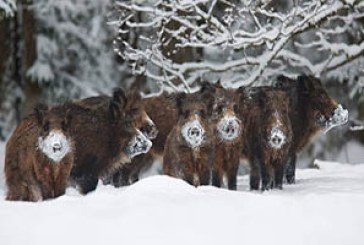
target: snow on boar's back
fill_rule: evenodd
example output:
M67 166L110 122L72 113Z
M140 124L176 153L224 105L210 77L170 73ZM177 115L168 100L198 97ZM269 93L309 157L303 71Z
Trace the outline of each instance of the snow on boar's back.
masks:
M348 111L330 97L322 85L319 79L312 76L300 75L297 79L293 79L283 76L279 76L275 86L284 90L285 90L290 98L290 108L289 113L293 131L293 142L288 163L286 169L286 178L288 183L295 183L295 170L297 155L302 149L310 143L314 135L321 131L325 133L333 128L347 123L348 119Z
M241 153L241 137L242 125L238 115L239 109L239 96L236 90L226 89L222 88L216 89L212 94L214 101L212 107L212 113L211 118L214 143L214 151L212 171L212 184L217 187L220 187L223 181L224 177L226 177L228 189L232 190L236 190L237 186L237 173L239 166L239 160Z
M136 128L136 121L140 118L140 114L144 114L144 110L139 109L139 105L142 103L140 95L132 92L126 94L120 89L116 89L110 99L102 107L97 102L91 106L82 105L89 113L76 113L73 115L72 134L74 138L77 151L73 169L71 173L72 179L79 188L81 193L87 193L95 189L97 185L98 179L112 174L124 164L130 162L133 157L148 152L151 147L152 143L140 130Z
M20 123L8 141L6 146L5 169L6 182L8 190L7 196L7 200L39 201L45 199L54 198L64 194L68 178L73 164L75 148L72 138L69 132L69 127L71 123L70 110L74 106L70 104L66 104L62 106L56 106L52 108L42 105L35 108L35 112Z
M164 150L163 169L164 173L168 175L183 179L192 185L208 185L210 178L209 155L210 157L212 146L212 140L210 127L208 122L207 105L203 99L202 96L194 94L179 94L176 99L176 102L178 114L178 121L169 134L166 141Z
M240 88L241 96L241 103L245 104L240 114L246 129L242 137L243 151L248 159L251 168L250 177L250 187L253 191L259 189L260 183L262 191L272 188L282 188L284 167L288 157L289 151L292 145L292 130L289 115L289 99L285 91L268 87L256 87L254 88Z

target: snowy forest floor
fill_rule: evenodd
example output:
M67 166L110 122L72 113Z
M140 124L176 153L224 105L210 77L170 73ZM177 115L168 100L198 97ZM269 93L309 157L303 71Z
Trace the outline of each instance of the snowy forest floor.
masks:
M353 165L316 161L321 169L299 169L297 173L297 184L289 186L284 186L284 190L275 190L262 193L248 191L248 175L238 177L239 191L229 191L208 186L195 188L180 180L164 176L153 176L142 180L131 186L119 189L100 185L96 191L86 196L79 195L75 189L69 188L66 195L55 200L38 203L12 202L4 201L5 195L3 183L0 188L0 244L8 245L13 244L99 244L168 244L210 244L290 244L301 245L317 244L364 245L364 164ZM2 169L3 153L0 149L0 166Z

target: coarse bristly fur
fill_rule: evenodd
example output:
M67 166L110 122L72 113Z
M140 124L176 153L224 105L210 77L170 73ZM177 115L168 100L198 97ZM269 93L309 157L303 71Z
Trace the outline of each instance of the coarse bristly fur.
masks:
M288 163L286 167L286 178L288 183L295 183L295 173L297 154L310 143L315 135L322 131L326 132L330 128L341 125L346 123L348 118L348 111L344 109L332 98L328 94L322 85L319 79L312 76L301 75L294 79L283 76L278 76L275 86L286 91L290 99L290 103L289 114L292 126L293 134L293 141L291 150L290 150Z
M146 112L153 122L158 130L158 132L152 140L153 144L151 150L147 153L143 155L135 157L129 164L126 164L116 172L112 178L113 185L117 187L128 185L133 183L139 180L139 176L141 171L150 167L155 159L161 159L163 156L164 144L169 133L177 122L177 110L174 101L175 94L162 93L161 95L142 99L144 106Z
M72 127L71 127L75 142L77 151L75 162L71 174L72 180L79 188L81 193L87 193L95 189L99 178L111 175L118 169L125 164L131 161L132 157L147 152L151 146L151 142L136 128L135 123L144 111L138 106L142 103L140 95L136 93L129 93L125 94L121 89L115 89L113 96L103 105L99 106L97 102L90 106L82 105L86 113L75 112Z
M6 146L5 167L6 184L8 189L7 196L7 200L38 201L57 197L64 194L67 183L74 160L75 147L72 137L69 132L70 124L72 124L69 112L73 106L72 104L66 104L61 106L56 106L52 108L40 105L36 108L34 113L20 123L8 141ZM47 142L49 135L55 135L60 136L53 139L49 142ZM42 145L38 144L43 141L49 149L44 149ZM57 155L59 151L63 154ZM56 157L51 156L56 153Z
M272 188L282 188L284 166L287 160L290 148L292 145L292 130L289 115L289 99L286 93L283 91L267 87L257 87L255 88L242 88L238 90L242 93L242 103L244 103L244 108L240 110L246 127L245 133L243 137L243 150L250 164L251 169L250 176L250 188L253 190L258 190L261 182L261 190L266 190Z
M134 158L131 163L126 164L116 172L112 178L113 185L118 187L128 185L136 182L139 178L140 172L150 167L154 160L162 160L165 143L168 135L177 123L178 119L176 100L180 93L169 94L167 93L162 93L161 95L152 97L144 98L143 101L144 107L147 113L155 124L158 130L158 133L154 139L152 139L153 145L151 150L145 154ZM202 88L193 95L196 96L203 96L206 102L210 98L209 96L214 87L211 83L204 82L201 87Z
M242 125L238 115L239 109L239 97L237 91L230 89L225 89L218 84L210 88L210 93L213 99L211 106L211 120L212 126L214 147L212 159L212 186L221 187L224 177L226 177L228 189L232 190L236 190L237 186L237 174L239 166L239 160L241 153L241 134L243 131Z
M209 125L207 111L207 104L202 98L203 96L195 94L181 94L176 98L178 115L178 121L169 134L166 141L164 150L163 167L164 174L183 179L192 185L196 186L201 185L208 185L210 181L210 168L209 164L212 148L212 138L211 129ZM186 125L192 125L184 132L183 132Z
M116 187L124 186L133 183L139 179L139 173L142 169L147 168L152 164L152 154L150 152L136 156L129 162L127 162L119 166L115 170L110 172L110 174L103 177L104 184L112 184ZM158 105L157 101L154 96L153 98L146 98L141 100L142 103L135 103L131 111L138 116L135 117L135 126L147 137L151 140L153 140L153 150L154 148L155 142L158 142L161 134L159 132L148 111L153 111L154 114L153 119L156 118L155 115L160 115L161 110L154 110ZM78 102L82 107L94 110L108 110L111 98L108 96L97 96L84 99ZM137 98L140 97L140 93L134 90L128 92ZM169 100L170 103L166 103L160 107L168 109L172 101L173 100ZM163 98L168 96L158 96L163 102ZM147 161L144 159L149 159L150 157L151 161Z

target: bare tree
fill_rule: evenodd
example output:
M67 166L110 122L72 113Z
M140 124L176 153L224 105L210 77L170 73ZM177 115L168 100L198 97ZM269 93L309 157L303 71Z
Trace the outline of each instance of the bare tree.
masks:
M219 78L229 86L236 87L264 82L279 74L291 76L304 72L320 76L336 76L333 72L351 69L345 65L360 62L354 67L360 67L364 61L362 57L364 52L363 23L364 2L360 1L317 0L293 1L288 4L279 4L280 1L268 1L184 0L136 1L117 1L117 6L120 12L120 20L113 22L120 26L123 33L138 33L140 41L136 47L132 45L126 40L119 40L117 52L130 63L135 74L144 74L151 80L162 82L168 88L179 90L188 89L201 77L212 80ZM180 53L187 49L192 49L190 59L182 61L164 51L167 46L170 53ZM197 49L202 49L203 58L199 59L198 55L194 55ZM135 18L136 14L142 18Z

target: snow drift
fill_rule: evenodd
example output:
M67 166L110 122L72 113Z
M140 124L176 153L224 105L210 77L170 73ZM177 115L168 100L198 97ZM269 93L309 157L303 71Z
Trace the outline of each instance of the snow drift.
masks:
M248 176L239 177L237 192L211 187L203 187L195 188L180 180L164 176L155 176L144 179L131 186L119 189L100 185L96 191L86 196L81 196L72 188L68 189L66 195L51 201L36 203L14 202L4 201L4 192L0 193L0 244L8 244L99 244L111 243L130 244L210 244L316 244L339 244L364 245L364 237L362 233L364 225L364 165L350 165L327 162L317 162L321 169L297 170L297 185L285 186L283 191L253 192L248 191Z

